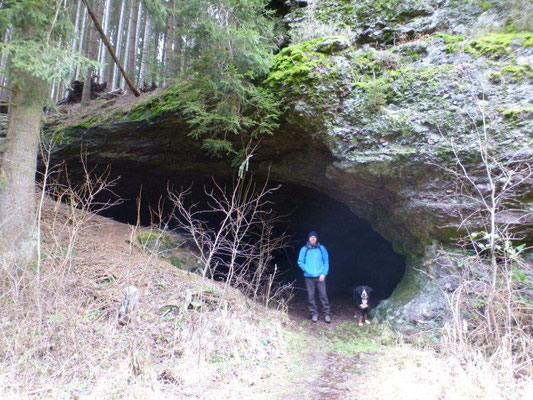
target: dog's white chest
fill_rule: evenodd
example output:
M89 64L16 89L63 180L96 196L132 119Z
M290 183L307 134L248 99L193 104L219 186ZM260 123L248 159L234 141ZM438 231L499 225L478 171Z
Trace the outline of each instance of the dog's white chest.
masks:
M366 309L368 307L367 300L368 299L362 299L362 302L360 306L362 309Z

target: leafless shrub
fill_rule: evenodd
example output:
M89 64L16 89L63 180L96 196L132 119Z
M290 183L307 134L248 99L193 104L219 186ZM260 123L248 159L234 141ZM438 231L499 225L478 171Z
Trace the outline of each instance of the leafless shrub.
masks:
M533 185L533 163L530 150L526 147L502 152L502 148L491 135L488 120L497 121L497 116L488 113L483 103L472 97L478 106L476 115L471 115L471 130L476 133L475 154L466 154L451 140L442 135L453 155L452 166L442 166L456 182L456 190L453 195L458 201L458 211L461 219L460 230L464 235L458 239L461 257L450 259L450 264L459 280L459 286L447 294L452 316L445 328L447 348L466 363L487 362L501 384L510 385L518 378L530 376L533 372L533 268L522 257L528 249L524 241L523 228L532 226L532 212L523 206L523 198Z
M230 286L236 287L247 296L255 300L262 300L267 306L271 303L286 304L292 295L292 284L279 284L277 279L279 272L276 265L273 265L273 253L284 247L288 239L286 234L275 234L274 228L281 218L273 213L268 197L280 187L269 187L267 179L263 185L257 185L252 178L241 177L235 180L232 187L223 187L213 180L213 187L203 189L208 201L207 209L200 209L198 204L187 205L187 199L191 189L177 191L169 190L169 197L173 207L171 218L178 227L189 235L196 248L198 261L202 267L201 276L215 277L221 275L225 284L225 289ZM213 219L218 221L213 225Z
M66 398L82 396L101 398L182 398L200 384L220 382L222 367L241 378L259 371L262 364L284 353L283 323L285 316L275 310L265 310L232 288L224 289L224 283L213 281L175 268L160 257L156 246L148 253L133 244L138 234L150 230L140 226L129 227L94 214L94 212L110 207L121 199L107 201L98 199L115 198L108 170L98 174L86 166L83 179L75 183L66 176L66 170L59 168L47 168L41 180L46 191L36 206L39 210L40 258L33 268L20 270L17 276L7 276L3 270L13 270L1 260L0 305L0 398ZM125 325L117 325L117 313L124 297L124 289L132 285L140 291L134 317Z

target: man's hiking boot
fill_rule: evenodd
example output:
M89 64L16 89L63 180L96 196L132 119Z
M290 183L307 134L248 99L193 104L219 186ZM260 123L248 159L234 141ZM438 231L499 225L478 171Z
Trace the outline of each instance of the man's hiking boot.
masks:
M311 320L314 324L315 323L318 321L318 316L315 314L311 316Z
M327 323L331 323L331 320L330 315L325 315L324 317L324 321Z

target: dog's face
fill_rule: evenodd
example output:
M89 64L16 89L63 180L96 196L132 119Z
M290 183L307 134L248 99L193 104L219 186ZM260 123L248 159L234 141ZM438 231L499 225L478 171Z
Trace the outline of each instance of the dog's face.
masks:
M373 290L371 287L364 285L362 286L357 286L354 290L354 300L358 297L363 300L368 300Z

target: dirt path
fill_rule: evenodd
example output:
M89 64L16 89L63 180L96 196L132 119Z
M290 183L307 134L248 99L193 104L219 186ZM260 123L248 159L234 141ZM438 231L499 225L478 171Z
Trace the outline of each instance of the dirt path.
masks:
M293 302L289 314L290 318L297 325L295 339L292 344L292 359L287 367L289 373L285 378L278 392L273 398L281 400L317 400L358 399L363 397L358 394L358 389L361 385L363 377L368 371L379 355L379 347L372 337L379 337L378 327L370 325L359 327L354 320L352 306L348 301L340 299L331 299L332 307L331 311L332 323L327 325L321 318L317 323L310 323L305 294L298 294Z

